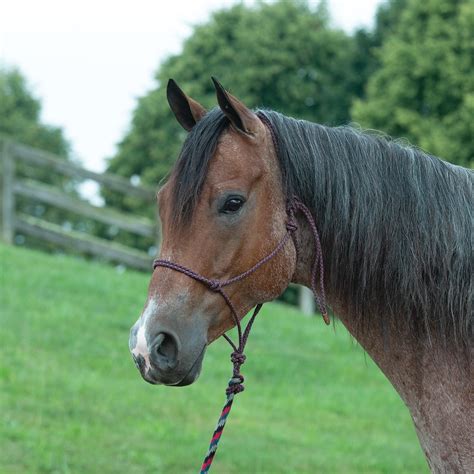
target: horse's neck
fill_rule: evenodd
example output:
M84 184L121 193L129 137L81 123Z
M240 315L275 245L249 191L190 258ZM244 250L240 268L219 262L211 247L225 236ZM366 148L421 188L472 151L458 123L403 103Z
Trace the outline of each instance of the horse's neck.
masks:
M420 339L398 325L390 328L387 339L383 337L378 327L369 328L363 332L354 324L350 314L341 314L340 319L347 328L377 364L393 385L409 409L421 444L431 468L435 472L474 472L474 398L474 382L472 370L473 357L464 350L445 346L442 342L435 340Z
M409 409L415 425L418 436L431 468L435 472L474 472L474 376L473 371L474 357L473 350L468 355L465 350L457 349L434 339L429 340L413 333L406 328L404 315L387 327L385 335L378 324L363 328L356 324L350 309L341 307L331 289L327 288L329 302L336 314L349 331L377 364L393 385ZM294 278L295 282L310 286L311 265L313 257L311 236L303 224L299 236L300 253ZM377 316L371 319L377 321Z

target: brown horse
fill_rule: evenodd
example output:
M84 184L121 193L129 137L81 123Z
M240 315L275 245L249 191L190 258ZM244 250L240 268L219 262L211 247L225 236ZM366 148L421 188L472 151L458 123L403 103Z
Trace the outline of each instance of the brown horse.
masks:
M324 283L332 310L383 371L408 406L429 465L434 472L474 472L474 411L472 277L472 217L473 173L382 137L345 127L331 128L296 120L271 111L253 112L215 81L219 107L207 112L200 104L184 94L172 80L168 85L168 101L179 123L189 132L174 170L158 196L163 235L160 259L186 267L210 279L227 280L248 270L277 247L287 232L288 200L296 195L310 210L318 226L326 269ZM129 346L144 379L155 384L186 385L195 381L199 375L206 346L234 326L232 305L241 319L253 306L277 298L291 282L315 288L310 278L316 251L314 237L307 220L297 213L297 229L279 252L254 272L225 288L232 306L205 285L172 268L157 267L153 274L144 311L132 329Z

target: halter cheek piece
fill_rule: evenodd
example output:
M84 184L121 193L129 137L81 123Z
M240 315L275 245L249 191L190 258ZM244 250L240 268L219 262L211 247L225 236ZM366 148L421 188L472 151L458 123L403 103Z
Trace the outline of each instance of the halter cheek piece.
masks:
M310 227L315 243L315 258L312 266L311 279L311 288L316 299L323 318L326 324L330 323L325 304L324 277L324 269L321 245L317 228L313 217L310 211L298 197L293 197L287 208L288 219L286 225L286 233L272 252L265 256L249 269L238 275L226 280L210 279L188 268L176 263L161 259L153 260L153 270L161 266L182 273L206 286L209 290L220 294L229 308L238 332L238 345L234 343L227 334L222 334L232 347L231 360L233 367L233 373L226 390L227 399L212 437L209 448L201 468L201 474L207 473L211 466L223 430L234 399L234 395L244 390L244 378L240 372L240 367L245 361L244 349L253 323L263 304L257 304L248 323L243 332L236 308L223 288L245 279L276 256L285 246L291 237L298 254L298 248L294 233L298 229L295 214L299 211L306 219ZM278 153L278 146L272 125L262 113L259 117L269 130L275 147ZM317 290L318 282L319 275L319 295Z

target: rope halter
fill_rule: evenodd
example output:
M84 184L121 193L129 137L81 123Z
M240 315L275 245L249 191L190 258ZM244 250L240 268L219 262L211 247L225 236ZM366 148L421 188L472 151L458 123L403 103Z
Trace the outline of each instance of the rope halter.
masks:
M237 346L227 334L222 334L234 350L231 354L231 361L233 365L233 373L226 390L227 399L215 430L207 453L201 468L201 473L207 473L212 463L222 433L233 402L234 396L244 390L244 378L240 371L241 365L245 362L246 358L244 351L252 325L263 304L257 304L248 323L243 331L238 314L234 305L225 291L224 288L248 277L278 254L292 237L298 254L298 247L294 234L298 228L295 216L296 212L300 212L307 220L315 242L315 259L312 266L311 279L311 287L324 320L329 325L329 318L326 310L324 284L324 267L320 240L317 228L312 214L299 198L294 197L287 208L288 220L286 226L286 233L274 249L249 269L236 276L226 280L210 279L188 268L176 263L161 259L156 259L153 264L153 269L164 267L181 273L203 284L211 291L221 295L229 308L238 332L238 341Z

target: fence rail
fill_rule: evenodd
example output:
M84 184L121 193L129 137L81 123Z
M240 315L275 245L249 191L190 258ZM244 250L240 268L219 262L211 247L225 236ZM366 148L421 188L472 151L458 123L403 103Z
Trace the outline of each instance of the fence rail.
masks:
M17 177L16 162L22 162L37 168L45 168L53 172L73 178L88 179L121 193L134 196L152 204L157 193L153 188L141 185L134 185L122 177L107 173L100 174L83 168L76 164L68 162L49 153L3 139L0 147L2 171L2 205L1 234L4 241L13 244L16 231L60 246L91 255L99 256L103 259L121 263L140 270L146 270L150 268L152 258L145 252L82 232L67 230L56 224L18 212L15 202L18 195L34 201L43 203L141 236L153 238L158 246L159 242L159 234L157 225L149 219L135 216L107 207L95 206L74 196L69 195L54 187L36 180Z
M15 221L15 228L19 231L31 236L39 238L63 247L71 247L77 251L99 256L107 260L117 261L129 266L142 270L151 270L150 258L146 253L132 249L129 247L85 234L84 233L71 230L66 231L62 227L31 216L19 214Z
M100 183L109 188L119 192L130 194L151 202L155 198L156 190L150 187L142 185L134 185L123 177L107 173L99 173L83 168L76 164L61 159L50 153L23 145L7 142L7 149L12 156L29 164L44 167L70 177L76 178L89 179Z
M155 226L150 219L133 217L106 207L97 207L61 192L54 187L30 180L18 180L14 183L13 190L15 194L30 198L40 202L46 203L68 211L88 217L100 222L147 237L153 237L155 233Z

